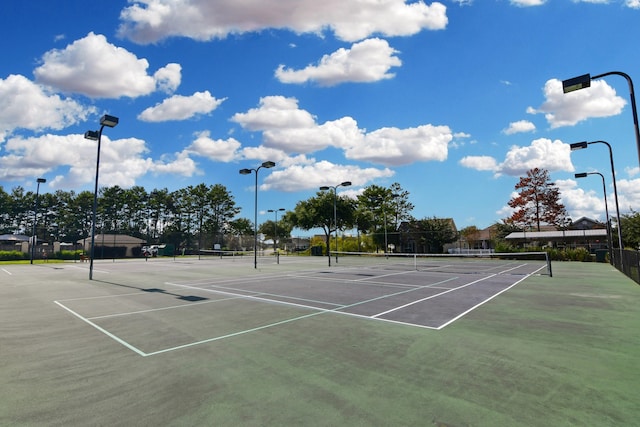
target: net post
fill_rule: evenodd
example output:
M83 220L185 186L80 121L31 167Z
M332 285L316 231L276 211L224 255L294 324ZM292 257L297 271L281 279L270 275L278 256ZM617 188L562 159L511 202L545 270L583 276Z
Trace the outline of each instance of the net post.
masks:
M413 257L414 259L414 270L416 271L418 270L417 263L417 254L414 253Z
M553 277L552 271L551 260L548 251L545 251L545 255L549 277Z

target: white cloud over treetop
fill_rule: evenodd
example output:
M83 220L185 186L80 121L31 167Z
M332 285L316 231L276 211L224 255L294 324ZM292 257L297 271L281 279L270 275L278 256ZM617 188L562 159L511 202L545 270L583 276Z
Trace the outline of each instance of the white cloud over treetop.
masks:
M133 0L133 4L121 10L119 35L142 44L154 43L169 37L186 37L203 41L226 37L230 34L237 34L260 31L268 28L287 29L297 33L321 33L327 30L333 31L337 38L347 41L359 41L377 33L386 36L409 36L424 30L442 30L449 23L443 3L435 2L429 5L422 1L408 3L404 0L380 0L373 2L365 0L244 0Z
M48 185L53 188L76 188L93 182L95 175L96 142L85 139L83 135L73 134L63 136L48 134L29 138L17 137L9 139L4 146L6 154L0 157L0 180L13 181L27 179L47 174L55 174L64 169L64 174L59 174L53 179L49 180ZM100 174L100 185L130 187L135 185L137 179L148 173L169 173L190 176L198 172L194 161L185 156L180 156L175 160L154 160L145 156L148 152L145 141L137 138L129 138L112 140L106 135L102 135Z
M105 36L91 32L85 37L75 41L63 49L54 49L45 53L42 58L42 64L33 71L37 82L51 86L63 92L82 94L92 98L113 98L128 97L133 98L149 94L157 90L172 92L178 87L181 81L181 65L171 63L160 69L153 75L146 74L150 63L145 59L140 59L125 49L109 43Z
M267 175L261 188L265 190L274 189L272 190L292 192L311 189L324 185L328 185L327 177L330 177L331 182L339 182L350 180L354 186L359 186L364 185L378 178L385 178L393 176L394 172L389 169L363 168L353 165L340 165L327 161L319 161L311 164L299 165L293 165L283 170L277 170Z

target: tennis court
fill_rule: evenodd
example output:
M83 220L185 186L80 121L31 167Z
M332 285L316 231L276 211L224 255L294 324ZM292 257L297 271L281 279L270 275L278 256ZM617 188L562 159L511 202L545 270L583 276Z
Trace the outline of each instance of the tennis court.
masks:
M342 256L328 268L326 257L281 257L279 265L270 257L259 258L256 270L251 256L228 259L204 258L96 261L93 281L88 280L88 263L0 265L0 425L78 425L263 426L267 425L352 426L464 426L635 425L640 417L637 395L640 316L640 287L609 265L598 263L553 263L553 278L527 260L526 266L487 264L480 258L452 268L447 262L417 263L406 259L391 263Z
M339 262L330 267L320 266L308 267L325 261L307 257L285 258L273 267L277 272L245 274L250 265L248 258L209 257L208 259L133 261L100 265L95 277L108 277L127 272L134 278L138 269L161 271L164 277L151 288L129 281L122 291L104 296L73 298L53 301L60 307L141 356L151 356L253 333L320 315L344 315L439 330L459 319L534 274L548 271L547 259L503 259L492 257L403 257L341 254ZM186 269L192 274L198 270L210 277L188 280L180 279ZM161 324L163 333L149 334ZM261 262L274 262L267 258ZM143 275L148 279L150 271Z

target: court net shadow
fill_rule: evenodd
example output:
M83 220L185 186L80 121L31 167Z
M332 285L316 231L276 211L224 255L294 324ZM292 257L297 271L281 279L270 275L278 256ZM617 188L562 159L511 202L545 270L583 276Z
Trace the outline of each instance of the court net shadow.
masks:
M135 289L143 292L154 293L159 293L175 297L181 300L191 302L198 302L208 300L209 298L192 295L184 295L176 293L171 292L165 289L159 288L143 288L125 284L117 283L101 280L94 280L94 281L107 284L131 289Z

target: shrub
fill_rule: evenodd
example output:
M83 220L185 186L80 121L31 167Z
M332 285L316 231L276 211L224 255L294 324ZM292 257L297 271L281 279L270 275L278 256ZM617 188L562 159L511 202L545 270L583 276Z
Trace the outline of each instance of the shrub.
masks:
M64 260L74 260L79 259L81 254L83 254L83 250L61 250L61 251L54 254L53 258Z
M10 251L0 251L0 260L5 261L9 261L22 260L29 259L29 255L26 253L20 251L14 250Z

